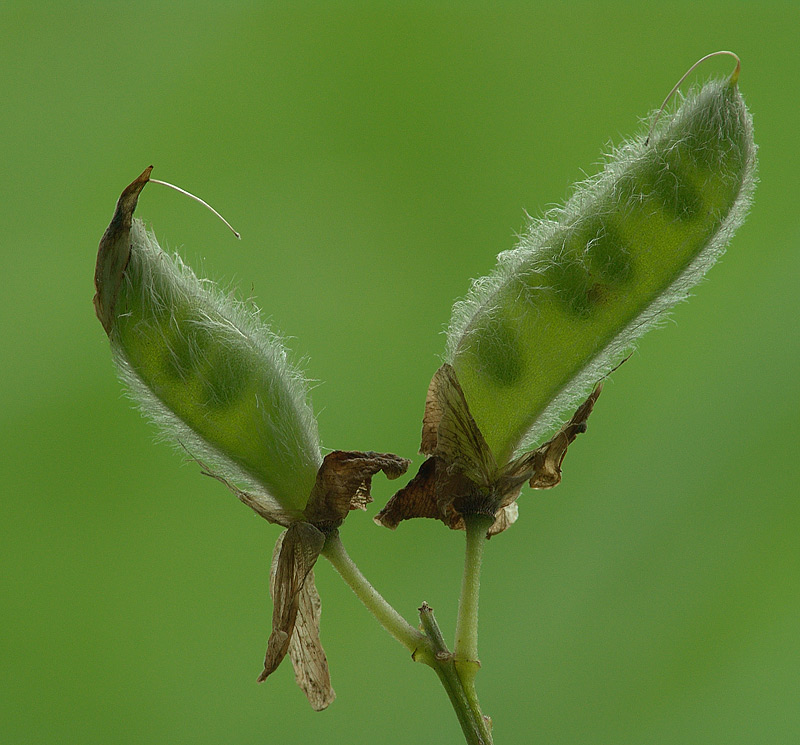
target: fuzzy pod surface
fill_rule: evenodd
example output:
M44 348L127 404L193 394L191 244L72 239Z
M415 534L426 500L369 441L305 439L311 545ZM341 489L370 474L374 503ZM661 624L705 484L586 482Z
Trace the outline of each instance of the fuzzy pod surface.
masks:
M255 306L232 298L208 280L198 278L179 256L166 254L140 220L132 218L133 206L125 206L125 192L101 245L98 261L96 308L108 334L118 371L141 408L167 433L189 449L190 453L207 459L223 475L245 483L257 491L260 499L287 512L301 512L306 505L322 460L316 422L308 401L307 387L301 373L288 362L286 351L277 336L264 325ZM118 239L114 224L126 221L119 209L128 210L126 234ZM149 169L132 186L141 191L149 175ZM102 272L109 265L117 271Z
M690 92L673 114L663 117L651 136L628 141L610 155L602 172L578 186L566 204L531 222L517 248L500 254L493 274L475 281L466 298L456 303L448 332L447 361L454 367L473 416L498 462L502 464L519 448L538 442L586 391L621 360L639 336L655 324L671 306L683 299L721 254L748 211L755 183L756 153L751 118L734 80L713 80Z

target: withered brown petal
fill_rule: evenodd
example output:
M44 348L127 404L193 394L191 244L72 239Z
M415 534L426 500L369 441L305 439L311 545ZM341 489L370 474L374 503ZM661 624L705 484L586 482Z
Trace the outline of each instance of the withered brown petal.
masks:
M493 480L497 470L496 461L470 412L462 389L451 365L443 364L433 376L426 401L426 420L423 425L423 447L430 446L434 423L439 422L436 431L436 444L432 452L441 457L448 463L448 467L455 467L477 484L488 487Z
M273 601L272 631L269 638L263 671L257 681L262 682L277 668L287 653L295 626L303 587L323 547L325 540L324 534L312 525L302 522L298 522L291 525L279 538L273 554L270 581L270 591Z
M394 495L373 520L378 524L394 530L402 520L417 518L426 518L439 519L453 530L464 530L465 524L458 508L464 502L474 505L480 505L486 498L485 490L477 485L457 469L449 469L445 461L437 456L430 456L420 467L414 479Z
M587 430L587 421L602 390L602 383L599 383L585 401L580 405L570 420L547 442L535 450L510 463L507 470L530 474L529 484L532 488L541 489L553 488L561 482L561 466L569 446L579 435Z
M427 393L420 451L430 455L411 482L395 494L375 519L378 524L394 529L403 520L419 517L439 519L453 529L465 529L461 512L463 508L472 512L487 509L491 515L498 505L494 482L498 471L496 462L471 414L454 369L448 364L443 364L434 374Z
M502 532L511 526L518 519L519 511L516 500L512 502L499 510L496 514L495 521L487 532L487 539Z
M314 710L320 711L326 708L335 699L336 695L331 685L330 676L327 659L320 641L320 628L321 600L314 581L314 571L310 570L299 596L298 610L294 630L290 642L288 652L294 668L296 682L304 692Z
M440 367L431 379L426 396L425 407L421 437L420 454L434 455L438 441L438 430L444 410L439 394L440 379L442 375Z
M95 285L96 291L93 301L96 313L107 334L111 334L115 307L124 275L130 256L130 232L133 214L137 205L139 195L149 179L153 166L148 166L141 175L124 190L119 198L112 218L99 244L95 273Z
M382 470L388 479L394 479L405 473L410 463L408 459L385 453L349 451L333 451L325 457L320 468L305 511L306 519L316 525L328 524L339 525L351 509L366 509L366 505L373 500L370 494L371 477Z
M387 503L383 509L375 516L374 520L377 524L393 529L403 520L419 517L442 519L443 515L436 501L436 457L430 457L422 464L414 478L402 489L397 492Z

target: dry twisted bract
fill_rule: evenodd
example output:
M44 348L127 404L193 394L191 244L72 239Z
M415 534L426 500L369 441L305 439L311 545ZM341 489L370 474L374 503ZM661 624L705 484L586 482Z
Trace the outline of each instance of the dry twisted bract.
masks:
M426 403L421 451L430 456L408 487L396 494L376 520L390 528L409 517L435 517L454 528L463 527L463 515L481 513L495 517L490 535L508 527L516 517L516 499L524 479L543 489L560 481L560 464L569 443L581 431L599 393L598 386L556 436L527 456L518 454L539 441L628 353L636 339L654 324L697 283L722 252L747 213L755 183L756 154L751 119L737 87L738 65L732 79L712 81L689 94L674 113L663 118L648 136L628 142L611 155L601 174L577 186L569 202L532 223L517 249L500 254L494 274L475 281L465 300L456 303L448 334L447 362L433 378Z
M464 516L479 514L495 519L488 531L488 536L496 535L512 525L517 516L516 501L525 482L535 489L553 488L561 481L561 466L568 447L578 435L586 431L587 420L603 387L598 385L570 419L547 443L501 466L496 461L473 418L453 368L445 363L434 375L428 391L423 422L421 452L429 456L413 480L404 488L395 494L375 519L378 524L394 529L402 520L420 517L439 519L453 529L465 529Z
M199 462L204 473L219 480L262 517L287 528L275 546L270 585L274 603L272 626L261 681L274 671L288 652L295 668L296 679L315 709L323 709L334 699L326 658L319 639L320 600L314 585L313 570L329 532L337 530L351 509L364 509L370 501L371 478L381 470L391 479L404 473L410 462L395 455L371 452L335 451L322 458L315 420L301 373L289 364L279 338L261 323L256 310L235 301L207 281L201 281L178 257L167 256L141 222L132 218L138 198L150 175L150 167L124 191L98 249L95 304L97 315L109 336L119 371L140 407Z

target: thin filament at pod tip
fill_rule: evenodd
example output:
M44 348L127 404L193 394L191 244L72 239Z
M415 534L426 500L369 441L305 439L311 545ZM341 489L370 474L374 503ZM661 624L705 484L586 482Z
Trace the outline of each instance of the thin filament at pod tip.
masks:
M735 85L738 81L741 66L739 57L735 53L725 50L721 50L706 55L694 63L678 81L666 96L654 118L644 144L648 145L656 124L660 116L672 97L677 91L686 78L703 62L713 57L718 56L725 55L733 57L736 61L736 66L730 77L730 84Z
M212 212L216 216L233 232L237 239L241 239L241 235L232 226L221 214L205 201L197 196L173 184L157 179L150 178L148 180L152 183L160 184L173 189L195 200Z

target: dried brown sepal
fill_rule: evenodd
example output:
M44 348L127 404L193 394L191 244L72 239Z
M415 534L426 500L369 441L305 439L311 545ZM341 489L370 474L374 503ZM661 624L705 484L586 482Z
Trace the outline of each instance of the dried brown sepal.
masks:
M561 480L561 466L569 446L579 434L585 433L587 429L587 421L604 386L600 382L585 401L581 404L568 422L546 443L530 453L522 456L509 464L508 469L528 479L531 487L537 489L549 489L559 484Z
M315 484L305 510L305 520L324 529L337 528L352 509L366 509L366 505L373 501L370 493L372 477L382 470L388 479L394 479L405 473L410 464L409 460L392 454L371 452L347 451L333 451L326 456L318 471Z
M96 291L93 301L96 313L107 334L111 333L115 307L125 271L130 258L130 232L133 214L137 205L139 195L149 179L153 166L148 166L143 173L124 190L119 198L112 218L99 244L95 275L95 285Z
M335 700L336 695L331 685L330 676L327 659L320 640L321 600L314 581L314 571L310 570L299 596L298 609L293 633L291 637L288 652L294 668L296 682L303 691L315 711L322 711Z
M561 466L568 447L580 433L586 431L586 422L603 387L598 385L569 421L547 443L499 468L471 414L453 368L444 364L434 375L427 395L422 433L422 452L430 456L422 465L413 480L394 495L375 518L376 523L394 529L403 520L419 517L439 519L452 529L465 529L463 514L493 515L495 519L487 534L490 538L508 528L518 517L516 502L525 481L535 488L550 488L558 484L561 478Z
M300 601L301 593L311 571L323 547L325 540L324 534L314 526L304 522L295 522L283 533L278 543L274 554L270 582L270 590L274 604L271 635L270 633L263 671L258 678L258 682L264 681L279 665L287 654L295 627Z
M492 481L498 469L496 461L470 412L465 396L452 366L444 363L434 374L427 394L420 453L442 457L473 481L487 487Z
M192 460L200 466L202 475L215 479L225 486L244 504L249 507L270 523L277 524L287 528L293 523L302 518L301 514L281 509L274 505L267 506L255 495L241 489L223 476L215 472L203 461L190 453L186 450Z

